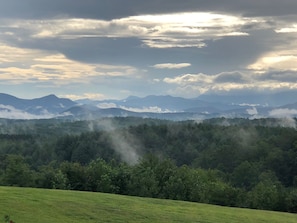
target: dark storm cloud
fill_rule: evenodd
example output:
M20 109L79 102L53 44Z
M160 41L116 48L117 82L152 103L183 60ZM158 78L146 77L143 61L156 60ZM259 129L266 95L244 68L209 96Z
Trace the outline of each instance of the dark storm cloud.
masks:
M0 10L0 17L7 17L30 18L46 18L60 16L64 16L86 18L92 18L107 19L118 18L142 14L149 14L192 11L204 11L227 12L242 14L246 16L279 16L283 15L287 16L296 14L297 2L296 0L281 0L283 1L271 0L249 1L243 0L215 0L211 1L199 0L188 0L184 1L176 0L152 0L148 1L132 0L86 0L82 1L78 0L53 0L49 1L41 0L0 0L1 5Z
M156 48L144 47L140 38L106 38L101 37L70 39L48 38L42 38L32 39L29 32L20 28L15 36L6 35L1 38L11 44L22 48L39 49L60 52L71 59L88 63L104 63L125 64L141 67L148 67L155 64L166 63L176 63L185 62L193 64L187 72L193 72L216 73L226 70L227 71L233 70L235 66L243 68L252 63L264 52L271 49L271 40L276 33L259 31L253 33L249 36L235 37L228 37L214 41L206 41L207 47L199 49L195 47L191 48L168 48L162 49ZM10 30L12 33L14 30Z

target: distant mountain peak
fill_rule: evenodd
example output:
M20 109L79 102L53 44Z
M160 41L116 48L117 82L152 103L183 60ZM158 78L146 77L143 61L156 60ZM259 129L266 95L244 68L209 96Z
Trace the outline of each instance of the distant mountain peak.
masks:
M127 101L130 100L139 99L141 98L136 96L130 95L132 96L129 96L125 99L123 99Z
M69 99L64 98L60 98L53 94L48 95L43 97L31 99L23 99L12 96L8 94L0 93L0 105L6 105L10 106L15 109L22 112L38 116L39 115L49 114L49 115L53 116L60 113L69 108L77 104ZM3 117L5 117L5 114L2 114Z
M47 95L43 97L39 98L40 99L60 99L54 94L50 94L48 95Z
M297 103L292 99L289 100L291 103L282 106L257 106L261 101L267 102L266 94L258 97L229 95L228 96L220 95L203 95L200 97L190 99L168 95L149 95L144 97L130 96L124 100L107 100L101 101L83 100L78 103L66 98L59 98L54 93L40 98L30 99L21 99L8 94L0 93L0 106L2 106L2 111L0 108L0 118L7 117L9 112L11 117L26 117L31 114L31 117L60 117L67 113L72 114L71 118L93 119L103 117L124 117L131 116L156 118L177 120L192 119L204 119L216 117L242 117L247 118L268 117L272 115L285 115L297 117ZM238 103L229 103L234 101ZM260 102L256 104L251 102ZM287 94L280 94L282 96ZM254 108L256 105L257 109Z

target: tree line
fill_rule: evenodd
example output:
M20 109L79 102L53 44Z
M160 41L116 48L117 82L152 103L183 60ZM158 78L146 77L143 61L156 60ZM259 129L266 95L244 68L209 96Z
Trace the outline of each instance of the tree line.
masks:
M256 125L248 122L244 124L222 125L206 123L182 122L163 124L143 124L109 130L86 132L79 134L63 134L59 136L28 134L0 134L0 185L7 185L103 192L137 196L182 200L222 205L282 211L297 212L297 131L292 128L271 127ZM137 163L129 163L116 146L120 147L128 153L132 151L140 156ZM125 143L124 147L119 143Z

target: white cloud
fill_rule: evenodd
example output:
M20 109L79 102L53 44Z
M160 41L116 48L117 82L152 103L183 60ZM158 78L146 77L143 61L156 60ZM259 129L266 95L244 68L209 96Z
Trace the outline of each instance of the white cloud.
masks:
M2 44L0 44L0 61L2 65L0 63L0 80L7 82L17 84L23 83L50 82L55 85L66 85L70 83L88 83L92 81L92 78L106 77L131 76L137 72L137 69L131 66L100 64L87 64L80 62L71 60L67 58L62 54L49 51L45 51L29 49L23 49Z
M276 117L280 117L278 118L285 117L289 117L296 116L297 114L297 109L279 108L281 109L276 109L272 110L269 112L269 116Z
M278 33L296 33L297 31L297 24L292 24L291 26L284 27L274 30Z
M297 71L297 62L296 64L297 58L297 54L295 55L288 55L287 53L283 53L279 52L278 54L270 55L266 55L258 59L255 63L248 66L248 69L250 69L260 72L258 73L262 73L268 70L277 70L281 71L288 70Z
M259 73L264 73L268 71L297 71L297 40L296 36L295 31L297 31L297 23L291 28L280 28L274 31L277 33L275 41L271 46L271 50L263 54L255 60L255 62L247 66L247 68ZM284 26L285 22L279 22L281 23L275 26Z
M263 75L257 74L252 73L254 72L240 72L236 71L234 72L225 72L213 75L209 75L201 73L197 74L184 74L174 77L167 77L163 79L163 82L171 85L175 85L177 87L175 89L171 89L169 93L176 95L181 95L187 97L191 96L194 97L207 92L226 92L234 90L253 90L257 91L274 90L280 90L297 89L297 83L284 75L285 77L283 80L280 76L279 78L274 78L270 73L266 74L264 78Z
M14 28L9 35L14 35L18 38L40 38L38 39L50 38L73 39L87 37L112 37L116 38L123 37L133 37L140 38L146 46L157 48L184 47L196 47L200 48L206 46L203 40L212 40L221 38L227 36L245 36L249 34L242 31L242 27L248 24L260 23L264 22L263 18L258 20L232 15L204 12L189 12L185 13L177 13L153 15L143 15L133 16L117 19L107 21L90 19L72 18L44 20L17 20L6 21L8 28ZM27 37L23 33L17 33L19 29L26 30Z
M172 47L180 48L184 48L189 47L187 48L193 47L200 48L208 46L202 41L204 40L200 39L194 39L186 38L168 37L157 37L159 38L149 39L144 39L142 40L145 46L147 46L153 48L174 48Z
M297 129L297 127L296 120L291 116L295 116L296 114L295 115L289 114L289 115L282 112L282 110L279 114L279 111L276 111L277 115L272 115L273 118L276 118L276 122L273 124L277 124L279 126L288 128L292 128Z
M245 103L241 103L237 105L242 106L248 106L252 107L261 106L260 104L255 104Z
M181 86L196 85L205 86L209 85L210 86L216 84L214 85L221 86L226 86L227 89L229 85L230 86L233 86L245 84L250 82L250 77L246 74L238 72L224 72L214 75L210 75L201 73L197 74L185 74L171 78L163 78L165 83L181 85Z
M113 108L117 108L117 105L114 103L100 103L96 105L98 108L102 109Z
M17 109L12 106L4 105L0 104L0 118L13 119L45 119L52 118L55 116L45 111L44 114L40 115L36 115L28 113L24 111Z
M165 113L174 112L176 111L172 111L167 109L163 109L157 106L144 107L140 108L129 107L123 106L118 106L122 109L129 111L136 112L140 112L138 113L142 112L157 113Z
M151 67L153 67L157 69L179 69L191 66L191 64L189 63L163 63L161 64L156 64Z
M253 115L254 116L258 114L258 112L256 108L257 107L252 107L254 108L250 108L246 110L249 115Z
M164 82L172 84L176 84L184 86L187 85L191 84L204 83L213 83L213 78L212 76L201 73L197 74L186 74L182 75L172 78L164 78Z
M102 100L106 98L107 97L103 94L95 93L84 93L80 95L71 94L61 95L59 96L63 98L68 98L72 100L86 99L95 100Z

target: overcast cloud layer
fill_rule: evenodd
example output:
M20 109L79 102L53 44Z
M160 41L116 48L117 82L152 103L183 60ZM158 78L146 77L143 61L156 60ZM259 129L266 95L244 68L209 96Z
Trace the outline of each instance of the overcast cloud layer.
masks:
M150 1L130 0L87 0L83 1L69 0L53 0L49 1L37 0L0 0L0 91L24 98L40 97L52 93L62 97L103 99L112 98L120 99L132 95L141 96L152 95L171 95L193 98L205 93L265 92L297 90L297 0L273 0L249 1L223 0L206 1L202 0L154 0Z

